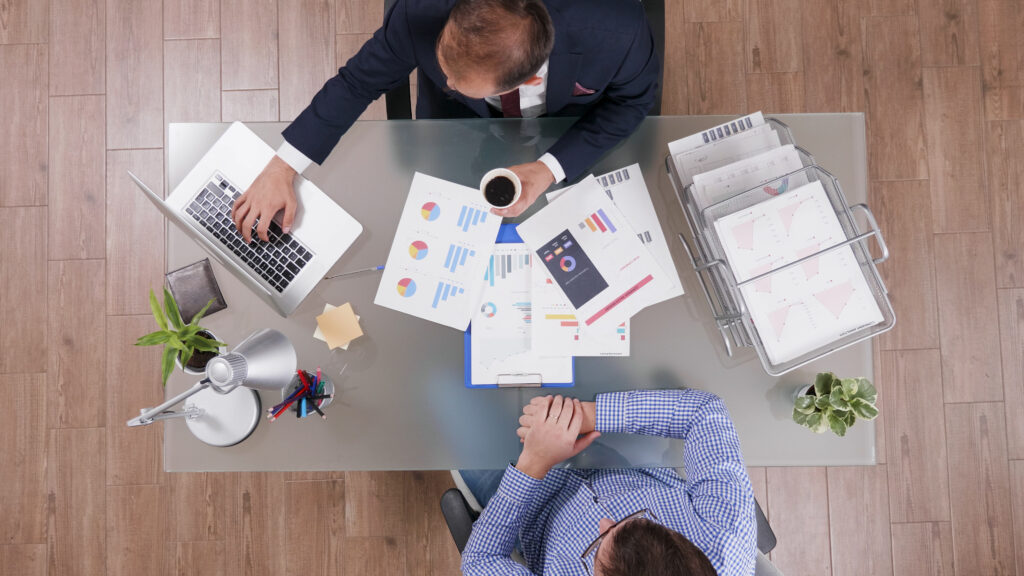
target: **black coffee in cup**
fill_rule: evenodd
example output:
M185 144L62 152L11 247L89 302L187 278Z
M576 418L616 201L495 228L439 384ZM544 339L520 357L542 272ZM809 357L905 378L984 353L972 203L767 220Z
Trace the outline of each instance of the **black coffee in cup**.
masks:
M496 207L504 207L510 205L513 201L515 197L516 191L515 183L509 178L505 176L497 176L489 181L485 186L484 191L484 195L487 202Z

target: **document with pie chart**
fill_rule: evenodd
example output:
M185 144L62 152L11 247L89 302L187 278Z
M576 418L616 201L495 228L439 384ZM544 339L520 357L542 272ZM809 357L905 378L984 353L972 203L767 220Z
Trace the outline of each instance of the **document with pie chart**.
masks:
M489 262L501 219L490 213L478 190L449 182L417 172L414 176L374 302L379 305L445 325L460 330L465 330L479 301L482 285L480 281Z
M668 276L639 238L622 213L593 176L589 176L518 226L519 235L533 251L570 303L575 314L584 327L618 326L648 305L661 301L671 286Z
M881 322L883 318L851 248L844 247L811 259L790 269L773 274L741 288L741 293L770 360L776 364L786 362L834 341L855 330ZM846 236L820 181L810 183L717 220L713 224L737 281L741 282L818 252L845 240Z
M484 275L483 289L480 303L474 312L471 329L471 381L473 385L566 383L573 382L573 365L571 355L564 354L559 357L538 354L533 344L531 327L533 322L531 250L523 243L502 243L495 246Z

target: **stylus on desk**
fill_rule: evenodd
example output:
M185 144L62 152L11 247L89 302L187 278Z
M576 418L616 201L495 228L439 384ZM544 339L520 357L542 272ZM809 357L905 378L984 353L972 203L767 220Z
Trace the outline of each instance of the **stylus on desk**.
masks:
M384 270L385 266L380 264L379 266L357 270L346 272L341 273L325 277L324 279L330 279L363 273L368 272L376 271L380 271Z

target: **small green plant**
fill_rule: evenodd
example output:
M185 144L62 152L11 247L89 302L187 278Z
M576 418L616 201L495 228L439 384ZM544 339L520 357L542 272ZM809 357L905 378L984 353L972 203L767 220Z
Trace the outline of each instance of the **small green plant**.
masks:
M840 379L831 373L818 373L812 388L813 394L804 394L796 397L792 420L820 434L830 428L836 435L842 437L858 418L870 421L877 417L878 411L875 405L877 394L875 387L865 378L852 378Z
M175 356L180 357L181 366L186 366L196 351L217 353L220 347L226 345L222 342L204 337L198 333L205 330L198 323L212 303L212 298L186 325L182 319L177 305L169 289L163 288L164 301L162 309L151 289L150 296L150 308L160 329L138 339L135 346L145 346L164 345L161 363L162 379L164 387L173 368Z

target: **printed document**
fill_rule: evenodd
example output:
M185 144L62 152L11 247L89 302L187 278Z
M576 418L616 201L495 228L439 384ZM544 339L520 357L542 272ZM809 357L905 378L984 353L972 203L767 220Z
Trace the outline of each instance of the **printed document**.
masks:
M630 356L630 320L625 321L616 326L611 325L587 328L581 325L570 302L545 269L535 257L533 266L532 283L533 318L532 323L532 343L535 354L542 356Z
M785 145L704 173L694 175L691 191L696 207L700 210L749 190L760 189L759 198L765 200L809 183L805 173L795 174L780 180L784 176L803 168L800 156L793 145Z
M766 123L761 110L742 117L713 127L707 130L668 143L670 154L674 156L729 137L734 135L739 134Z
M572 355L562 354L560 358L537 354L532 338L533 310L531 296L532 257L530 248L523 243L496 244L487 266L480 304L473 315L471 337L471 384L478 385L544 383L568 383L573 381Z
M585 327L617 326L648 305L660 301L671 285L667 275L640 241L622 213L608 196L594 177L590 176L517 227L519 234L536 255L565 295Z
M667 275L670 286L660 301L683 295L684 291L674 262L648 190L638 164L635 164L595 177L597 181L612 200L631 226L642 244L648 248L661 268ZM547 193L548 202L552 202L569 190L565 188Z
M741 288L742 295L771 363L780 364L801 356L858 329L879 323L883 318L852 249L847 246L809 260L795 267L769 276ZM844 241L846 236L820 181L806 185L714 221L714 228L723 246L727 259L739 282L755 277Z
M417 172L414 177L374 302L379 305L465 331L478 303L483 286L480 281L488 264L501 219L493 215L477 190L442 180Z

